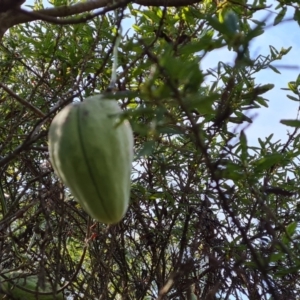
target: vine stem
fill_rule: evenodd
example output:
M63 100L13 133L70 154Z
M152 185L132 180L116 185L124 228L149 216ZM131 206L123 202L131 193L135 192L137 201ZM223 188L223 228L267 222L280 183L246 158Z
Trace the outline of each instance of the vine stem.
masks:
M116 39L113 51L113 62L111 78L110 83L108 89L113 90L115 87L116 82L117 78L118 59L118 48L120 44L122 37L122 25L120 24L117 35L117 39ZM117 20L118 15L117 11L115 9L114 14L115 12L115 17Z

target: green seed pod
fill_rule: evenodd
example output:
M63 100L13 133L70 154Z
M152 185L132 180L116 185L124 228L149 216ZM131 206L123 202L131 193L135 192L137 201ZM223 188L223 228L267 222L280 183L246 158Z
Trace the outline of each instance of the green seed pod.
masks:
M119 222L126 212L129 204L131 180L130 180L133 157L133 133L128 121L119 122L118 114L122 111L116 101L107 99L98 95L87 98L84 102L70 104L54 117L49 130L49 150L51 163L56 173L70 189L73 195L89 215L100 222L111 224Z
M51 284L49 282L45 282L44 288L38 285L38 276L34 275L25 276L22 272L18 271L13 271L15 272L10 272L5 274L6 279L1 275L0 292L0 299L4 299L25 300L63 300L64 296L62 292L58 294L54 294Z

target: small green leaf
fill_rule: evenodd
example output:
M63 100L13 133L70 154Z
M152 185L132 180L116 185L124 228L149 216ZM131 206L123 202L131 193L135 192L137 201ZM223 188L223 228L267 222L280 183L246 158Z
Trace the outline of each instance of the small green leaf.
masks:
M269 107L268 106L267 102L268 100L262 97L257 97L255 101L256 102L265 107Z
M187 97L184 101L185 105L191 110L195 109L201 114L210 114L214 112L214 110L212 106L214 102L218 99L219 99L220 95L217 93L211 93L210 95L201 97L197 97L194 95L190 96L192 97Z
M271 65L269 65L269 68L272 70L276 73L281 74L279 70Z
M280 123L281 123L288 126L295 127L300 127L300 120L281 120Z
M292 46L290 46L290 47L286 49L284 48L281 49L280 52L281 55L285 55L288 54L288 51L289 53L292 48Z
M262 149L264 149L266 144L267 143L265 143L260 139L262 138L258 138L258 141Z
M273 153L275 154L270 154L265 156L265 157L259 159L254 163L255 167L255 172L258 172L269 169L270 168L274 165L279 162L283 159L283 156L281 154L277 154Z
M291 100L299 102L300 100L300 99L289 95L286 96Z
M155 142L153 141L147 141L149 142L145 142L142 148L138 153L136 158L139 158L143 156L147 156L152 154L154 148Z
M278 56L278 52L276 48L272 46L269 46L271 54L272 59L274 59Z
M281 252L277 253L275 253L270 255L270 262L278 262L278 261L283 259L281 258L285 255Z
M296 80L296 84L299 85L300 85L300 74L299 74Z
M295 81L290 81L292 82L288 82L288 86L291 91L295 94L298 95L299 93L297 88L298 86Z
M287 226L286 229L286 230L290 237L291 236L295 233L295 231L297 226L297 222L293 222Z
M247 142L247 138L244 132L245 131L241 131L240 136L241 153L241 159L244 163L247 159L248 155L247 148L248 150Z
M287 7L283 7L283 9L279 12L274 21L274 25L273 23L274 26L280 23L283 19L287 11Z
M299 9L295 9L295 11L293 19L298 22L298 25L300 25L300 10Z

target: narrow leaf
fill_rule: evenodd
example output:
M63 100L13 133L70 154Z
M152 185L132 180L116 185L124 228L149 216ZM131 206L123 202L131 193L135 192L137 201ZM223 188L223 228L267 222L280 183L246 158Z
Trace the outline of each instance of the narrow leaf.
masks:
M281 120L280 123L281 123L288 126L295 127L300 127L300 120Z
M280 23L283 19L287 11L287 7L284 7L278 14L275 19L274 22L273 26L274 24L274 26Z

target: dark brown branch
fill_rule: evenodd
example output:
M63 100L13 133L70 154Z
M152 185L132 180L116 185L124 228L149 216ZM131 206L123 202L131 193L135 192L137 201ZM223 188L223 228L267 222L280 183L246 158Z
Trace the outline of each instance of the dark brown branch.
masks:
M5 12L9 10L17 8L21 6L25 1L26 0L0 0L0 13Z
M113 4L111 0L97 0L77 3L71 6L63 6L52 8L29 12L27 13L22 12L22 10L17 11L14 9L19 7L19 5L23 3L23 0L17 0L13 1L13 5L7 0L0 0L0 12L6 12L1 14L0 21L0 40L1 40L5 32L11 27L18 24L25 23L33 21L40 19L50 22L55 23L55 21L58 23L63 20L56 20L51 18L66 17L71 16L101 8L106 7L109 11L109 6L120 7L131 1L119 1ZM168 6L173 7L184 6L202 2L198 0L138 0L136 1L132 1L133 3L146 6ZM74 23L74 20L70 20L71 23ZM75 22L78 23L79 21Z

